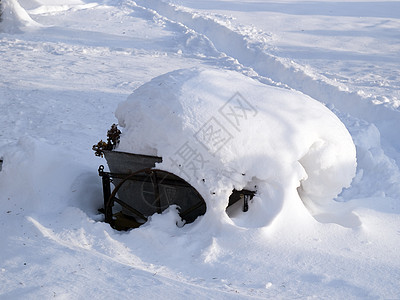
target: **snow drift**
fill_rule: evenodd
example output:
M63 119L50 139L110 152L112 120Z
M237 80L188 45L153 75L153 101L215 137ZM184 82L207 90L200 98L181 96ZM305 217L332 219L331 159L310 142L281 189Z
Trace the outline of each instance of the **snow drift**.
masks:
M3 0L1 4L2 13L1 16L0 28L0 32L15 33L19 33L23 31L23 29L30 27L36 27L41 25L33 20L26 11L19 3L18 1L14 0Z
M289 212L293 218L309 216L302 202L314 213L322 212L342 189L349 186L356 170L356 152L351 136L338 118L322 104L301 93L265 85L233 71L194 68L176 71L157 77L140 87L124 102L119 105L116 113L119 123L123 130L118 150L135 153L162 156L164 161L157 167L177 174L192 184L202 195L207 203L208 211L205 217L215 217L221 220L227 220L225 211L232 188L239 190L244 188L258 191L247 213L239 213L234 207L227 212L236 224L245 227L257 227L269 225L284 209L286 218Z

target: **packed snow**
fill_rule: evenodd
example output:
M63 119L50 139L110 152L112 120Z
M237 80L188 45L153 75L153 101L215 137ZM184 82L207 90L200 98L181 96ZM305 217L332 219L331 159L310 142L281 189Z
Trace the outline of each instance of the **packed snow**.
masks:
M180 175L201 192L210 210L209 218L223 221L231 190L256 189L258 197L253 199L254 206L244 218L253 225L267 226L277 214L286 219L292 219L303 213L295 203L301 200L296 194L299 187L303 202L314 210L319 206L323 210L325 204L337 196L343 187L349 187L356 170L356 151L351 136L341 121L322 104L300 93L266 85L233 71L206 69L187 69L172 72L158 77L140 87L124 102L119 105L116 114L119 123L124 129L117 150L134 153L161 156L164 161L156 167ZM280 212L281 207L291 207L295 212L293 217ZM245 221L242 226L250 226Z
M0 160L0 240L0 299L53 298L69 299L98 298L246 299L251 298L283 299L302 298L335 299L396 299L400 297L400 191L399 86L400 78L398 37L400 10L398 1L338 1L300 2L296 1L162 0L2 0L0 30ZM181 175L200 191L207 202L207 213L192 223L179 228L176 224L179 217L176 206L154 215L141 227L124 232L113 230L98 211L102 204L102 185L96 169L106 161L95 157L91 148L116 121L123 128L119 150L163 156L161 167ZM234 208L226 211L227 199L233 188L253 188L258 191L246 213ZM176 165L182 150L189 150L205 159L203 167L194 169L182 163ZM202 132L211 128L219 128L223 138L211 141ZM245 111L229 111L233 103L245 105Z

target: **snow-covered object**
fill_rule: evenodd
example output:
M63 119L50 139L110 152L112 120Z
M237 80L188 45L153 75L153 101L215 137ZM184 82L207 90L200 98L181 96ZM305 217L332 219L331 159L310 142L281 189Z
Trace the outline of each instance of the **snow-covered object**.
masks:
M356 170L356 151L351 137L344 125L328 108L311 98L300 93L266 85L233 71L195 68L175 71L158 77L143 85L118 106L116 113L119 123L123 128L119 150L134 153L163 156L163 162L157 166L181 176L193 185L203 196L207 204L208 213L222 219L233 187L238 190L245 188L258 191L246 214L230 213L236 223L242 226L256 227L268 225L285 207L290 206L294 215L305 212L301 199L310 209L323 208L344 188L349 186Z
M14 0L2 0L2 13L0 25L0 32L17 33L21 32L23 28L40 26L40 24L33 20L26 11L19 3L18 1Z

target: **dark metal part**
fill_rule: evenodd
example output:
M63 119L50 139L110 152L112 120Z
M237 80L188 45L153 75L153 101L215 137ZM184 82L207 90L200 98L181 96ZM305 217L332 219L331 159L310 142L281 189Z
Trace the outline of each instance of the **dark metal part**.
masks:
M232 192L232 193L229 198L229 200L228 207L234 204L240 200L244 201L243 202L243 209L242 207L243 212L247 212L249 208L249 202L254 196L256 192L257 191L253 191L245 189L239 191L235 189Z
M142 219L146 221L147 221L147 218L142 214L134 208L132 207L128 204L122 201L115 197L114 198L113 200L119 204L123 207L129 210L133 213L140 217Z
M250 196L248 195L243 195L243 212L247 212L249 208L248 203Z
M103 189L105 221L110 224L113 228L120 229L119 218L124 217L136 219L139 224L147 221L147 217L155 213L160 213L169 206L173 204L177 205L181 218L190 223L194 221L198 216L203 215L206 211L206 205L201 195L187 182L178 176L167 171L155 169L155 162L162 162L162 158L153 156L142 155L113 151L104 151L111 172L104 171L104 166L100 166L98 171L103 180ZM113 213L113 207L115 203L121 205L122 211L118 213ZM110 189L113 182L114 189ZM123 226L124 229L132 228Z
M104 208L105 222L110 223L111 225L112 219L112 208L107 205L109 201L111 193L111 189L110 184L111 182L109 174L110 173L104 172L104 166L100 165L98 170L99 174L102 178L103 194Z
M151 172L151 176L154 192L154 203L156 204L157 212L157 213L161 213L162 212L161 203L161 199L160 194L158 181L157 176L155 171L153 171Z
M180 216L183 218L184 218L189 214L195 210L199 208L204 205L205 205L205 202L204 201L200 201L195 205L182 212L180 212Z
M99 166L98 172L102 179L104 208L105 222L109 223L113 228L121 228L128 229L133 227L119 226L118 219L120 216L135 219L139 225L147 221L147 217L155 213L160 213L169 206L174 204L178 206L180 217L188 223L193 222L198 216L203 215L206 211L206 204L200 193L187 182L178 176L172 173L163 170L155 169L155 164L162 161L161 157L134 154L115 151L103 151L110 168L110 172L106 172L103 165ZM255 191L250 191L245 189L238 191L234 189L230 197L228 207L243 199L243 211L246 212L249 208L249 201L255 196ZM121 205L123 211L113 214L113 207L115 203ZM111 182L114 186L114 190L111 189Z
M122 206L126 208L144 220L148 220L147 219L142 213L135 209L125 202L115 197L118 191L122 186L125 182L129 180L138 173L145 172L149 172L149 169L143 169L145 170L140 170L124 178L114 189L105 203L104 209L105 211L105 216L106 222L112 224L112 207L114 206L114 202L118 203ZM104 176L109 176L110 173L104 172L103 171Z

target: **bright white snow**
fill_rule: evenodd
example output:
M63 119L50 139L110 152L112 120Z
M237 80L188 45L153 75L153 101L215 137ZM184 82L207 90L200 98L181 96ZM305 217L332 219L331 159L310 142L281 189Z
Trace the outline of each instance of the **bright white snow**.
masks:
M240 298L396 299L400 297L399 216L400 183L399 95L399 1L325 1L311 2L286 1L174 1L180 8L160 0L133 1L129 0L1 0L3 11L0 33L0 156L4 161L0 175L0 299L53 298L75 299L90 298L111 298L232 299ZM215 164L208 175L220 181L198 188L204 194L215 188L215 195L209 195L208 212L197 221L180 228L176 227L177 211L172 207L161 215L155 215L143 227L127 232L117 232L104 223L97 210L102 204L101 182L96 169L106 162L95 157L90 149L116 120L114 113L130 94L152 87L151 79L178 69L195 70L192 84L187 76L169 91L182 103L192 104L196 95L205 95L202 105L179 108L182 119L160 114L170 121L184 121L170 126L188 133L188 140L177 140L184 135L162 134L169 129L154 127L151 135L160 134L163 140L145 142L154 149L171 151L160 155L170 159L186 141L200 143L194 135L210 120L219 121L220 110L239 88L254 86L254 90L238 91L255 109L239 132L227 119L224 125L231 135L231 142L207 158ZM309 212L300 200L296 188L308 169L304 155L309 152L315 138L331 141L340 135L346 141L349 131L356 148L357 169L353 181L334 199L330 199L351 179L340 177L337 185L316 177L317 183L335 187L323 203L323 210ZM292 126L287 131L294 148L269 149L260 155L282 153L281 168L272 169L280 179L288 173L291 177L273 181L273 174L258 172L255 157L236 160L233 154L247 148L253 156L258 148L247 147L254 135L244 131L266 116L266 104L256 97L262 89L306 103L292 119L276 123L281 130L285 123ZM238 211L223 213L232 186L244 186L250 183L261 187L275 202L262 201L261 192L253 201L247 214ZM354 165L351 142L329 147L349 147L339 157L350 160L346 169L321 156L321 160L351 177ZM322 117L331 120L310 131L316 136L308 136L305 129ZM217 75L233 80L217 89L221 81L209 81ZM268 132L263 125L262 132L286 143L279 132ZM242 170L266 174L266 178L253 179L251 173L237 174ZM215 105L212 115L200 114L210 112L208 99L222 102ZM274 110L281 120L291 105ZM324 132L329 123L333 124L334 136ZM308 96L325 104L341 122L326 109ZM201 74L212 74L200 84ZM150 111L142 107L144 113L154 118ZM196 144L195 150L204 151L202 145ZM223 168L224 164L232 166L238 170ZM183 94L194 96L187 99L180 98ZM311 107L315 107L318 115L314 117ZM176 148L165 146L176 141ZM269 86L277 86L288 91L278 90ZM237 139L245 145L234 144Z
M297 92L265 85L236 72L207 69L188 69L175 71L159 77L140 87L124 102L119 105L116 114L119 124L124 127L118 150L135 153L163 156L163 163L159 166L184 178L203 194L212 218L221 221L224 217L229 195L234 188L238 190L245 188L258 191L254 205L245 217L254 227L269 224L275 216L280 214L281 207L291 207L295 212L293 217L282 213L282 218L291 219L304 212L295 204L301 200L296 194L297 187L306 205L314 209L331 201L343 188L349 186L355 174L356 164L356 151L351 137L346 128L334 114L320 103Z

